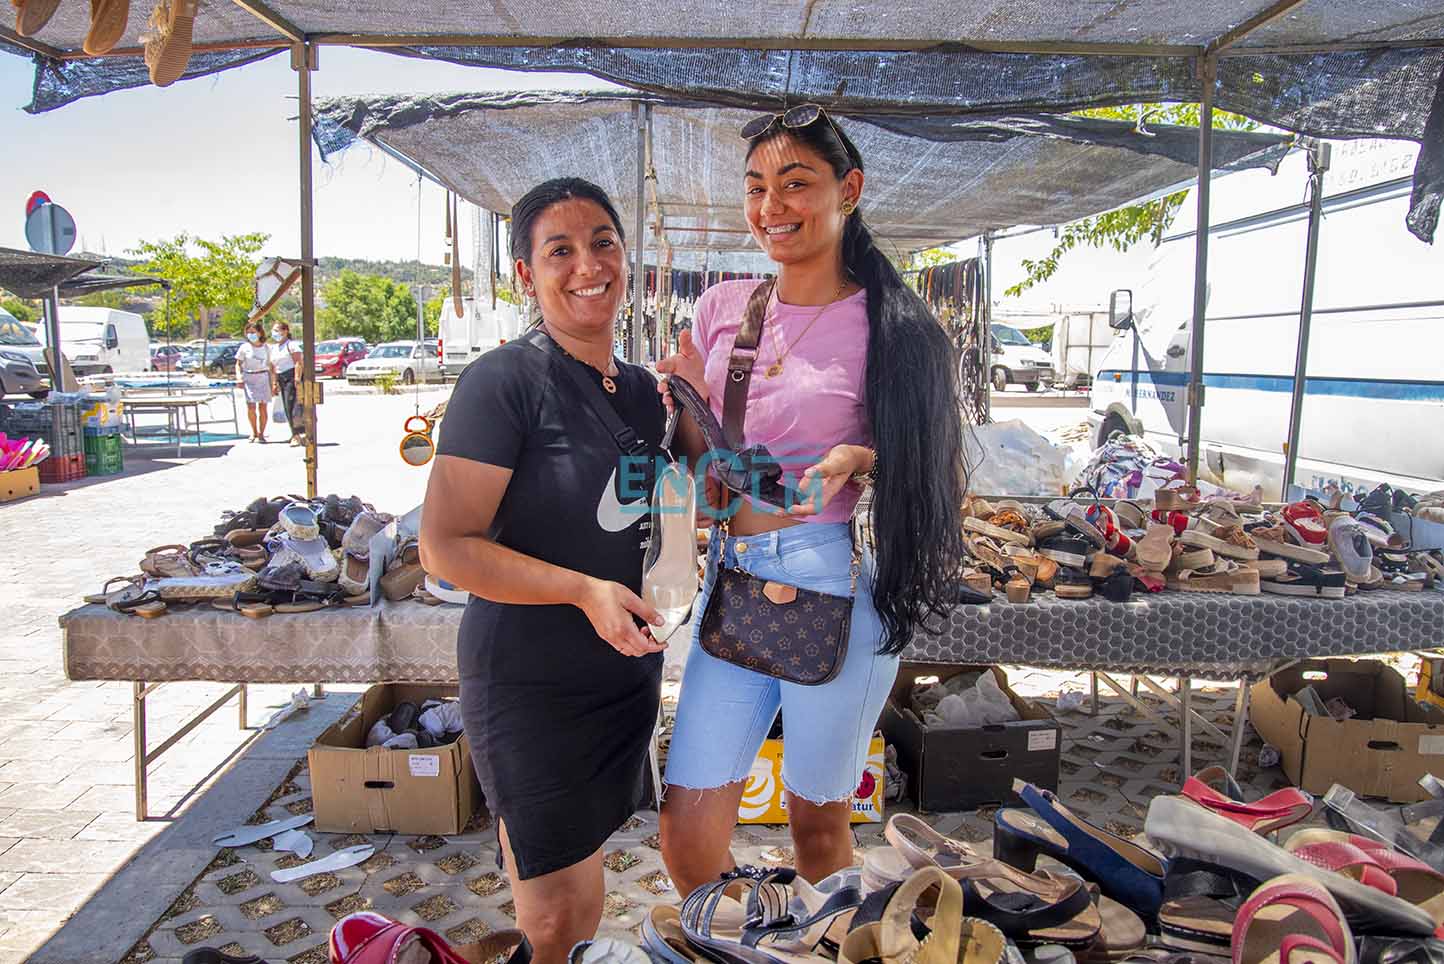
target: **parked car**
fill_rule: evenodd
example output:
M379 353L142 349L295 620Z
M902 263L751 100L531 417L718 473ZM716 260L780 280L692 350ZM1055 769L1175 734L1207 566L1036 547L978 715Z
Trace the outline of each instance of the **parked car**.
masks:
M315 372L318 377L345 377L348 366L354 362L367 357L369 350L365 342L357 337L325 341L317 344L315 351Z
M150 349L150 371L169 372L178 370L182 357L187 353L183 347L176 345L165 345L152 345Z
M30 329L0 308L0 395L15 394L30 394L35 397L42 397L49 387L44 375L43 348Z
M139 372L148 370L150 365L149 336L142 317L135 313L101 307L61 306L59 313L61 349L77 376L119 372ZM46 325L37 327L36 336L43 346L47 341Z
M205 373L220 377L228 377L233 376L236 362L236 356L241 343L237 341L212 341L205 350L204 367Z
M424 342L410 340L385 343L376 347L363 359L353 362L346 370L346 377L349 383L363 383L375 381L381 373L389 371L397 373L400 382L409 385L419 381L443 381L443 375L438 357L438 342L434 339L428 339Z

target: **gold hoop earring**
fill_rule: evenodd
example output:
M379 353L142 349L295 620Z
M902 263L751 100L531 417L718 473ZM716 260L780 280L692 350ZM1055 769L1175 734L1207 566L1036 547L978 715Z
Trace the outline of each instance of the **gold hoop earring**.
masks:
M845 217L851 216L856 211L857 207L856 203L850 200L845 200L841 206L841 211Z

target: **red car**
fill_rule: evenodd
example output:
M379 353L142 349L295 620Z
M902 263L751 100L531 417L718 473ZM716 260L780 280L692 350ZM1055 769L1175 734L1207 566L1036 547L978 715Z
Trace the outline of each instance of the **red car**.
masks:
M315 350L315 372L318 377L344 377L346 367L355 361L367 356L369 350L362 339L340 339L318 343Z

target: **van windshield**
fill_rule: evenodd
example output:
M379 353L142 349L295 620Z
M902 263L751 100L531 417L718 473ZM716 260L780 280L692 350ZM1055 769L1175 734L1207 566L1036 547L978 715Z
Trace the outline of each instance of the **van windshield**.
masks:
M28 329L3 310L0 310L0 345L32 347L37 346L41 343L32 335Z
M991 329L994 335L1000 343L1009 345L1026 346L1032 344L1022 334L1015 329L1000 325L993 325Z

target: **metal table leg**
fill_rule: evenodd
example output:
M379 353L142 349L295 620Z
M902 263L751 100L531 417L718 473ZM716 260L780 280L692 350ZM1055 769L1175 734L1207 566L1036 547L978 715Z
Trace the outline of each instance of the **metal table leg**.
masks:
M147 778L147 743L145 699L147 692L144 682L133 682L133 730L134 748L136 821L144 821L147 816L148 793Z
M1090 671L1090 680L1092 715L1096 717L1098 715L1100 706L1099 701L1099 680L1097 671Z
M1246 678L1240 678L1238 682L1238 690L1235 701L1230 755L1229 760L1229 773L1237 775L1241 750L1247 724L1249 701L1250 696L1248 684Z
M1191 703L1192 681L1187 677L1178 677L1182 723L1182 771L1179 782L1180 786L1192 773L1192 737L1193 733Z

